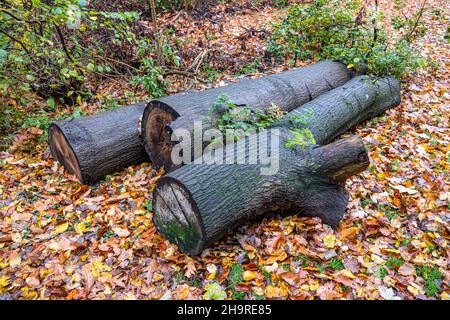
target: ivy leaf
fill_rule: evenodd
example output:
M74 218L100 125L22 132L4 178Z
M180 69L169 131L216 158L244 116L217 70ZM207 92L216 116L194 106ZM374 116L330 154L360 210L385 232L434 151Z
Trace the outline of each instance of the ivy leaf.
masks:
M56 107L56 103L54 99L53 98L49 98L47 101L47 105L52 109L55 109Z

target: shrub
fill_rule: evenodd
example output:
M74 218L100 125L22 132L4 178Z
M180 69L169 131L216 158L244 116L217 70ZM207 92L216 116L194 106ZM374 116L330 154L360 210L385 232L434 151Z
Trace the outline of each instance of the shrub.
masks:
M135 12L108 12L89 9L85 0L58 0L52 1L34 0L30 5L26 2L12 2L8 0L0 11L0 66L2 71L0 75L0 90L12 87L25 91L33 90L43 97L58 97L69 98L83 93L85 80L91 77L113 72L120 65L124 65L105 54L106 49L112 52L132 52L132 48L136 42L136 35L132 32L131 25L139 19L139 14ZM99 40L100 36L108 41Z
M289 7L287 15L281 22L273 24L273 32L269 40L268 49L276 58L291 58L295 60L331 59L341 61L346 64L358 67L361 63L365 64L369 72L376 75L394 75L398 77L402 77L424 65L423 61L412 47L411 44L416 37L421 35L420 21L423 11L423 7L410 19L396 17L394 25L401 35L395 38L393 36L389 37L388 32L379 23L382 16L377 9L369 9L366 5L362 5L356 0L349 0L344 2L333 0L315 0L310 5L294 4Z

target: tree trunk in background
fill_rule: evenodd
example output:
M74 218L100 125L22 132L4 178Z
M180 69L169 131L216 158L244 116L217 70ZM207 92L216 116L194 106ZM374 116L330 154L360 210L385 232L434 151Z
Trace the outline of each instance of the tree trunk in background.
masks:
M217 151L218 155L223 155L223 164L189 164L161 178L153 192L154 222L158 229L172 242L177 244L182 251L194 255L201 253L205 248L244 222L255 217L275 212L283 214L294 214L298 213L309 216L317 216L333 227L337 227L347 206L348 196L344 189L344 183L347 178L365 169L370 164L361 138L353 137L323 146L316 146L327 142L356 124L399 104L400 100L400 89L399 82L392 78L375 79L363 76L353 79L344 85L325 94L299 108L282 118L279 124L254 136L243 138L238 142ZM273 175L261 175L262 166L260 162L253 164L249 161L250 151L256 152L257 144L249 142L256 136L258 143L266 133L274 133L268 136L268 147L274 141L279 141L279 146L269 152L279 151L279 170ZM287 147L293 138L293 120L300 117L307 122L305 127L315 138L316 145ZM237 157L245 156L245 164L226 164L231 159L236 163Z
M69 173L75 174L82 184L93 184L107 175L132 165L148 161L148 157L144 149L139 132L140 126L140 121L146 102L133 105L91 116L56 122L51 125L48 132L50 150L54 158L64 166Z
M324 61L310 66L255 79L247 79L231 85L199 92L186 92L166 97L150 102L143 113L142 130L145 148L153 164L157 166L164 166L167 173L179 167L172 162L171 155L174 144L171 140L174 130L179 129L193 130L195 121L202 121L220 95L228 95L231 102L237 105L247 105L255 109L265 109L274 104L282 110L288 112L314 99L322 94L343 84L350 80L353 74L345 65L337 62Z

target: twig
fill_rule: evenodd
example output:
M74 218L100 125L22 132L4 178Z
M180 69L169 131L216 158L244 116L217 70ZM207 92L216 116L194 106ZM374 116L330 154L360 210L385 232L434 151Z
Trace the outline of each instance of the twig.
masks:
M167 69L163 71L164 76L165 75L175 75L173 74L181 75L187 77L192 77L196 80L202 83L206 83L207 81L199 77L198 77L197 73L182 70L172 69Z
M21 41L16 39L12 36L10 35L5 31L1 29L0 28L0 32L7 36L8 38L17 43L21 46L26 53L31 55L30 51L26 48L26 47Z
M162 66L163 64L163 60L161 47L159 31L158 32L157 24L156 9L155 0L148 0L151 12L151 16L153 28L153 31L155 36L157 51L157 55L158 65Z
M410 31L404 38L407 42L410 42L410 39L414 33L418 26L420 20L423 14L425 6L427 0L424 0L422 3L421 7L418 13L413 27Z
M66 45L65 42L63 35L59 27L55 22L54 25L60 39L61 44L66 55L69 60L73 63L74 63L74 61L70 54Z

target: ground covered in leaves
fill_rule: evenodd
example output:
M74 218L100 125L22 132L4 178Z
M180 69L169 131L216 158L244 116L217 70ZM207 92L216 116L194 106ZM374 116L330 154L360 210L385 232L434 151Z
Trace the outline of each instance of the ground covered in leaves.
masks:
M91 187L81 185L52 159L41 136L44 132L32 126L18 135L9 150L0 154L0 299L212 299L216 298L253 299L450 299L449 245L450 196L449 185L450 47L443 37L448 23L449 4L445 1L432 1L426 14L427 34L419 44L423 55L433 63L426 69L403 82L401 105L381 117L360 126L353 131L362 136L370 151L371 166L364 172L350 179L347 186L351 196L349 208L337 231L332 230L318 219L293 216L281 219L276 217L245 225L227 238L213 245L199 257L193 258L181 253L158 233L152 223L151 191L160 173L154 171L149 164L135 166L111 176ZM217 65L230 64L230 74L220 74L213 85L236 80L231 74L252 66L251 61L264 52L264 34L270 27L269 20L278 17L280 10L269 7L243 6L229 9L224 4L209 8L208 14L192 18L185 14L179 15L174 25L180 37L189 37L192 48L192 62L204 51L215 51ZM285 67L266 70L263 62L262 69L244 73L256 76L261 72L277 72ZM161 21L172 21L174 14L160 15ZM173 91L184 89L180 83L174 82ZM95 113L95 106L83 104L85 109ZM432 12L434 7L443 8L440 16ZM381 1L388 13L388 1Z

